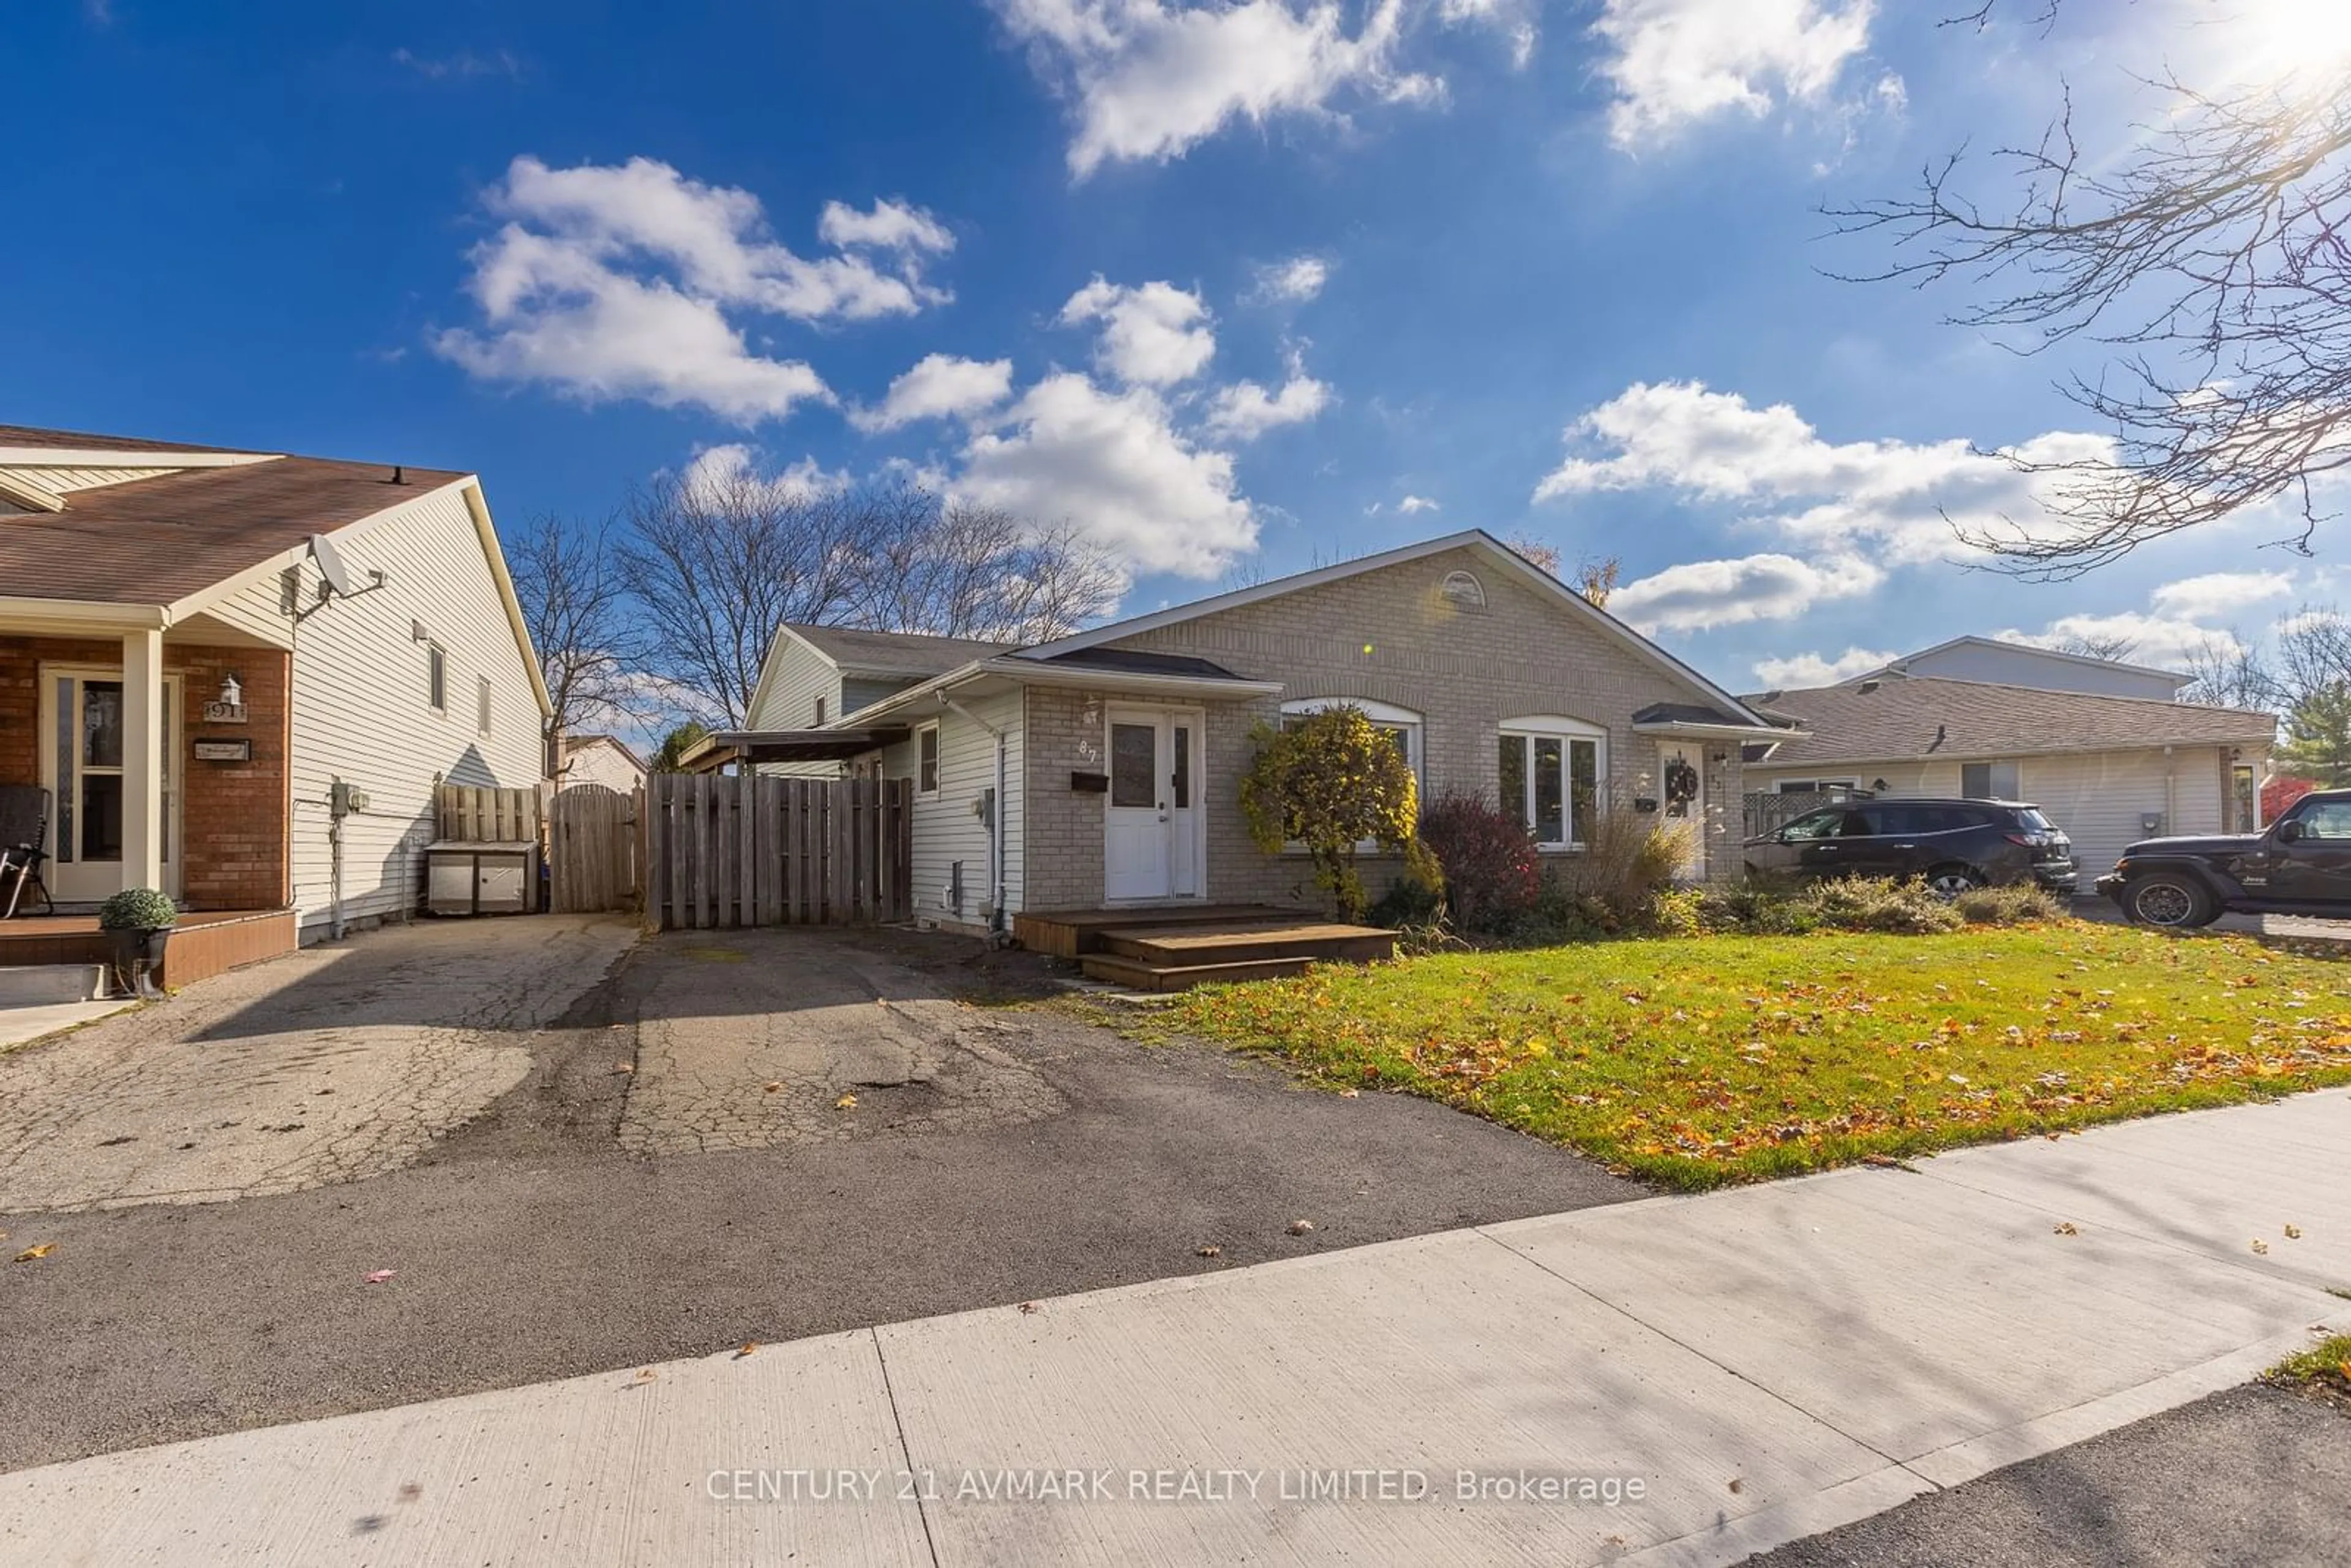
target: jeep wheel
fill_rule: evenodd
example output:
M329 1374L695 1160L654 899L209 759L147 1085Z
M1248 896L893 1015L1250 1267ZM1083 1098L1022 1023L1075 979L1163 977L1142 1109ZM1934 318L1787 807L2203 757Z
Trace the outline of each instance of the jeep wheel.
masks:
M1935 867L1927 874L1926 884L1929 891L1941 897L1955 898L1965 893L1987 885L1987 880L1972 867L1964 864L1953 863Z
M2186 929L2203 926L2218 916L2217 904L2208 890L2192 877L2176 873L2158 873L2135 879L2126 885L2122 901L2127 916L2135 922L2159 928Z

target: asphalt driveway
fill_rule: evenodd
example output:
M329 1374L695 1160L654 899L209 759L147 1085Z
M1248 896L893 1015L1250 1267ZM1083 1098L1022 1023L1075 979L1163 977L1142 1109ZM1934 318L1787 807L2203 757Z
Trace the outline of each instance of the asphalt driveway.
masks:
M35 1107L5 1124L7 1247L55 1243L37 1262L0 1266L1 1469L152 1443L1256 1261L1644 1196L1575 1155L1415 1098L1301 1090L1279 1068L1198 1046L1135 1044L1061 1004L1028 1005L1036 960L914 934L805 931L681 934L640 942L609 924L547 919L419 925L250 969L154 1009L0 1059L0 1115L22 1094Z

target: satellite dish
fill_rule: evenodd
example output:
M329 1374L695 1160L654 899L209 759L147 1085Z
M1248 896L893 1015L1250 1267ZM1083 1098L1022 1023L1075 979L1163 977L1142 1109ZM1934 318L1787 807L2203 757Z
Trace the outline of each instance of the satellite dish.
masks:
M349 596L352 591L350 572L326 535L314 535L309 538L308 549L329 588L333 593Z

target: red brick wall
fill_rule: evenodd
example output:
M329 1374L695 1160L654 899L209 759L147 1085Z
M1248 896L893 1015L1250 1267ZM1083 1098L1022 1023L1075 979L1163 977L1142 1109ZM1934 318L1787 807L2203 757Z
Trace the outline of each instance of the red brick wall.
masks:
M183 904L195 909L276 909L289 901L289 654L273 649L167 644L163 660L166 671L180 677L183 700L173 727L174 767L181 782L181 819L176 848L182 863ZM120 642L0 637L0 782L39 782L39 665L43 661L120 667ZM204 705L217 696L223 675L234 671L243 685L248 722L242 726L205 726L200 721ZM193 761L191 743L193 738L245 738L252 742L252 762L235 764Z

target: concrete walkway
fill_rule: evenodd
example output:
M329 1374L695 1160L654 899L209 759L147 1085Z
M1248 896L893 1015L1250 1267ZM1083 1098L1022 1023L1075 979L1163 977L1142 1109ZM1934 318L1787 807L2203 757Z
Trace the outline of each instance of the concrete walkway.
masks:
M29 1563L548 1563L1442 1562L1725 1563L2243 1381L2325 1325L2350 1326L2351 1208L2351 1093L2332 1092L1959 1153L1903 1170L1859 1169L1698 1197L1661 1198L601 1375L116 1454L0 1477L0 1561ZM865 1239L843 1235L838 1266L853 1270Z

